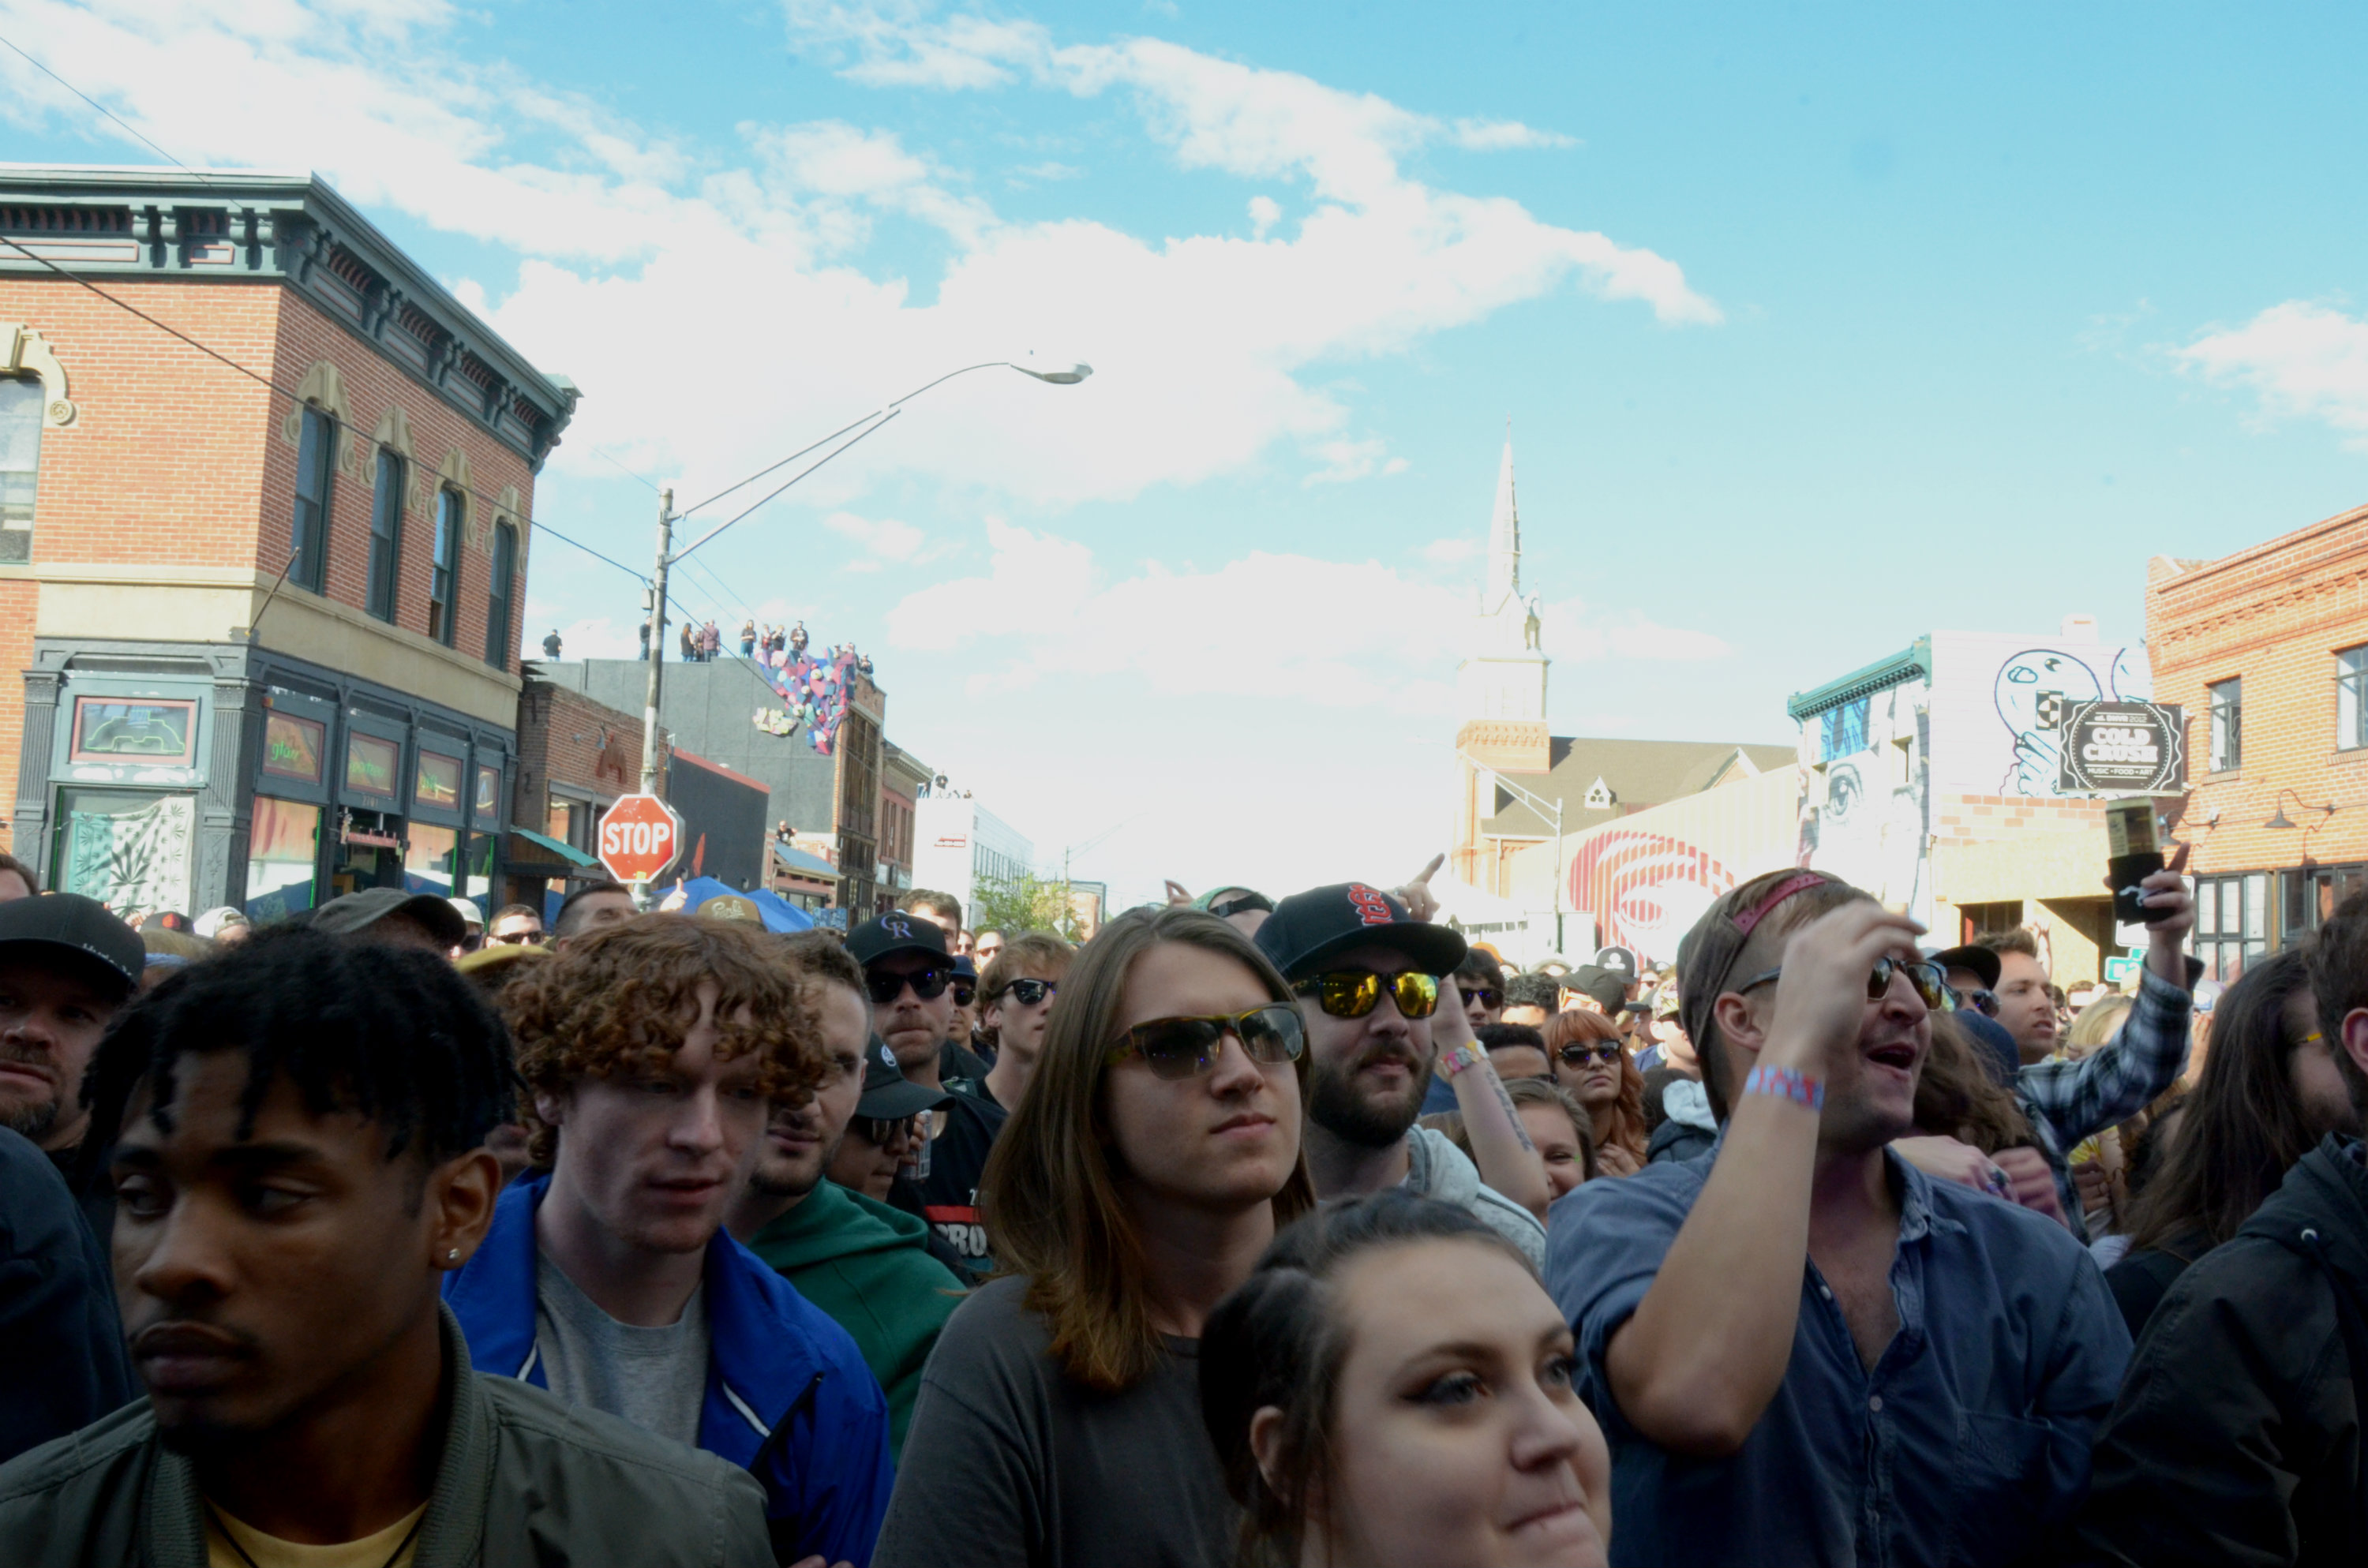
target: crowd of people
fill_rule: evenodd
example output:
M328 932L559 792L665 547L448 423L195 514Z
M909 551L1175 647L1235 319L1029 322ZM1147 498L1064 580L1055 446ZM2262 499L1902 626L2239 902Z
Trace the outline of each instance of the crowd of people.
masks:
M2193 910L2177 864L2146 881L2147 947L2129 986L2065 996L2026 930L1946 948L1843 881L1798 868L1755 877L1715 900L1664 965L1617 949L1518 972L1435 919L1426 877L1269 895L1234 884L1123 913L1080 947L1049 931L966 929L959 899L922 891L847 932L768 933L744 899L650 912L617 883L580 885L555 915L375 888L265 928L231 908L127 923L0 859L0 1562L66 1565L1085 1565L2337 1563L2368 1553L2368 895L2213 995L2186 950Z

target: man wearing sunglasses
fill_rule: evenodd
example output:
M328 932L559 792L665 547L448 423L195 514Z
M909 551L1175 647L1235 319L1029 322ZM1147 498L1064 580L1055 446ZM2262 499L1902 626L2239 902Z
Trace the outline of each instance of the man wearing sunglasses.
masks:
M1544 1231L1537 1217L1518 1198L1484 1185L1479 1167L1442 1135L1417 1125L1437 1060L1431 1028L1441 1000L1440 978L1452 974L1468 955L1465 940L1452 930L1415 920L1401 899L1367 883L1324 886L1282 899L1254 937L1297 994L1310 1056L1304 1152L1319 1197L1326 1199L1402 1187L1474 1213L1538 1259L1543 1256ZM1451 981L1445 991L1460 1040L1447 1069L1451 1078L1479 1072L1494 1096L1461 1097L1476 1151L1499 1099L1513 1147L1535 1154L1482 1049L1473 1042Z
M955 1017L955 967L942 926L916 912L886 915L858 926L848 937L847 951L863 967L873 1032L881 1036L907 1081L933 1093L947 1087L941 1077L942 1052ZM928 1119L927 1141L920 1152L915 1183L924 1219L972 1269L984 1272L989 1266L992 1248L977 1208L976 1192L988 1153L1008 1114L1003 1108L956 1089Z
M1867 1562L2007 1563L2044 1554L2086 1489L2091 1439L2113 1402L2129 1353L2128 1333L2088 1253L2059 1222L1968 1187L1930 1178L1889 1148L1909 1131L1944 971L1915 950L1919 927L1843 881L1789 868L1752 879L1714 902L1679 947L1679 1006L1721 1132L1710 1154L1578 1187L1557 1214L1545 1278L1577 1336L1579 1383L1610 1438L1623 1562L1767 1565Z
M994 1066L979 1085L982 1096L1007 1109L1016 1109L1034 1072L1058 986L1076 949L1049 932L1025 932L1011 937L984 971L982 997L985 1035L995 1045Z

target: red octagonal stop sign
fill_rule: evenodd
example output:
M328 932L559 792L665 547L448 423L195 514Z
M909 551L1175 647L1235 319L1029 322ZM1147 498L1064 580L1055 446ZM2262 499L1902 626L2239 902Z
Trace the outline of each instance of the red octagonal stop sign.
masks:
M663 801L651 794L638 793L620 798L601 819L598 834L598 855L604 867L619 881L629 883L655 881L672 865L680 853L683 832L681 818Z

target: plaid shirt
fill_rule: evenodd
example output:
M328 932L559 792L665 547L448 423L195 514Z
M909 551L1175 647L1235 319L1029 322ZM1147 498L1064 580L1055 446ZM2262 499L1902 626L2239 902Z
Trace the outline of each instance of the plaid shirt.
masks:
M2066 1153L2091 1135L2128 1119L2169 1087L2185 1065L2190 1040L2191 992L2159 978L2150 968L2142 968L2140 993L2122 1028L2111 1042L2080 1061L2048 1060L2021 1068L2016 1078L2015 1096L2033 1128L2055 1178L2060 1201L2077 1236L2089 1239Z

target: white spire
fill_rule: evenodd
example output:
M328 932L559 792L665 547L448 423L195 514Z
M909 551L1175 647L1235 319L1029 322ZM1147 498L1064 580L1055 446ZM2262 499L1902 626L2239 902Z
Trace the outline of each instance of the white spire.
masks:
M1520 528L1515 494L1513 458L1508 420L1490 525L1486 582L1482 603L1484 615L1495 612L1520 594Z

